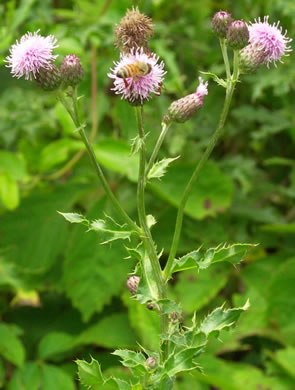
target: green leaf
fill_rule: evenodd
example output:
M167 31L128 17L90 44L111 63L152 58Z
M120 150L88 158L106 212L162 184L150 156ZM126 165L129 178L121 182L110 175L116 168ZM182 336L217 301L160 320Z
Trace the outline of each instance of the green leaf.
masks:
M221 244L214 248L209 248L204 254L200 253L200 247L199 249L189 253L179 259L175 259L172 268L172 273L181 271L189 269L197 268L200 270L208 268L212 264L225 261L230 263L234 265L239 264L243 259L247 252L250 247L256 246L255 244L238 243L234 244Z
M143 375L148 372L147 371L145 364L146 359L144 355L140 352L138 352L127 350L117 350L113 352L113 354L118 356L122 359L120 361L123 366L130 368L132 368L137 375Z
M202 219L208 216L215 216L230 206L232 200L233 188L233 183L231 179L222 172L214 162L209 160L203 168L197 181L193 186L192 190L185 208L185 213L193 218ZM176 207L179 207L184 190L195 168L195 165L190 165L178 164L171 167L161 181L156 181L147 185L150 189L163 199Z
M59 332L53 332L45 335L39 344L38 349L38 354L39 358L44 359L48 359L53 357L57 354L71 349L77 344L74 336L65 333Z
M9 383L9 390L38 390L42 387L41 383L42 383L40 367L37 363L33 362L27 362L22 368L14 371L12 378Z
M227 88L227 82L224 80L220 78L215 74L210 72L206 72L200 71L200 73L208 76L214 80L217 84L225 88Z
M95 155L100 163L106 167L116 172L126 175L129 179L133 181L137 181L138 171L138 159L136 155L130 155L130 146L123 141L112 139L104 139L94 146Z
M73 223L81 223L88 222L83 215L75 213L63 213L58 211L58 213L62 215L68 222Z
M51 169L57 165L66 161L69 157L70 153L77 152L83 149L83 141L74 140L69 138L62 138L49 144L42 150L41 157L40 168L43 173Z
M285 373L295 380L295 364L294 366L295 358L295 348L290 346L284 349L279 350L274 353L270 351L266 351L266 355L270 357Z
M101 388L100 386L105 384L106 380L102 373L100 365L95 359L91 358L91 362L89 363L83 360L76 360L76 364L78 365L78 375L80 382L90 390L98 390Z
M42 387L41 385L42 390L53 390L51 389L60 390L75 390L75 387L73 379L65 372L60 368L56 366L52 365L44 364L41 366L42 378Z
M5 207L10 210L12 210L16 208L19 204L19 191L18 186L16 182L10 175L8 172L2 172L4 173L0 173L0 199Z
M130 238L132 233L130 230L126 230L126 224L120 225L113 220L110 216L106 216L105 220L101 219L97 219L91 222L89 226L89 230L93 230L93 231L101 233L103 237L104 241L102 244L105 244L119 239L126 240L126 239L130 241Z
M117 385L119 390L132 390L132 389L131 385L127 382L121 379L117 378L113 378L113 381L115 381Z
M25 357L25 350L23 345L20 341L16 334L18 334L17 329L3 323L0 326L0 353L3 357L19 367L23 365Z
M213 332L218 332L225 328L233 326L242 313L249 308L249 301L247 301L243 307L224 310L222 306L217 308L204 319L201 323L199 329L201 332L205 333L207 337Z
M147 178L149 180L154 178L158 178L158 179L165 175L165 174L170 163L178 159L179 157L180 156L173 158L166 158L161 160L157 162L153 165L148 173Z
M1 216L0 232L2 244L2 247L7 248L7 256L22 272L35 273L42 273L49 269L55 262L60 251L63 246L66 233L66 225L62 219L58 216L56 211L61 209L65 210L71 207L74 202L80 195L84 187L79 184L79 187L69 185L67 188L59 187L46 193L29 196L24 199L18 209L13 213L7 213Z
M9 173L10 177L15 180L23 180L27 177L27 173L24 161L16 154L5 150L1 150L0 153L0 173L4 172Z
M65 257L64 268L64 287L67 295L72 301L73 305L81 311L84 320L88 320L93 313L101 311L106 304L110 303L113 296L119 294L122 284L127 280L127 275L131 270L132 262L125 260L126 253L123 247L115 241L108 248L99 244L97 234L93 231L85 232L85 227L80 224L74 226L69 242L69 247ZM95 206L87 217L89 219L102 213L104 205L104 200Z
M169 299L161 299L156 302L161 305L163 313L168 314L175 313L181 314L182 312L182 311L179 305L175 302Z
M165 363L164 370L165 374L169 376L170 378L174 376L178 373L186 371L190 371L199 368L198 364L193 360L197 355L203 351L204 347L195 347L191 348L186 348L176 353L172 353L168 359Z

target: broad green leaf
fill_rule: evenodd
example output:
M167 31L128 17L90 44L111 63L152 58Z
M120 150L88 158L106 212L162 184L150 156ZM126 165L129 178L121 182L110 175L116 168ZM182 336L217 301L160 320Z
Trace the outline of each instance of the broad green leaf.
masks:
M251 390L265 389L278 390L292 390L292 382L288 382L280 378L272 377L268 377L259 369L249 364L237 363L229 362L225 360L216 358L208 354L204 354L198 358L198 361L205 371L201 373L196 370L192 372L192 375L199 379L200 381L211 385L221 390L240 390L244 389Z
M249 308L249 302L247 301L243 307L224 310L223 306L216 309L211 313L201 322L199 330L204 333L208 336L213 332L218 332L225 328L233 326L242 313Z
M117 313L102 318L97 324L91 326L79 335L76 340L76 344L93 344L98 345L102 347L109 348L114 348L118 347L123 348L131 348L135 347L136 343L136 337L133 330L130 326L127 314L123 313Z
M116 172L121 173L127 176L130 180L135 181L137 180L138 164L138 156L130 154L130 146L123 141L112 139L104 139L94 146L95 154L99 162L108 168Z
M2 257L0 255L0 285L6 285L11 286L17 289L18 288L22 288L24 284L24 283L17 271L16 268L15 264L12 263L6 260Z
M295 343L294 327L295 319L295 301L291 297L295 297L295 258L291 258L290 260L281 264L274 274L269 287L269 292L267 297L268 309L268 316L271 322L276 326L281 328L281 332L289 343Z
M74 380L66 373L62 369L58 367L53 365L44 364L41 366L42 380L42 387L41 385L42 390L53 390L51 389L60 390L75 390Z
M70 153L80 151L83 147L83 141L74 140L69 138L62 138L49 144L42 150L41 157L40 168L43 173L51 169L57 165L66 161L69 157Z
M165 175L165 174L167 171L169 164L179 158L179 155L178 157L172 158L166 158L161 160L157 162L153 165L148 173L147 178L149 180L154 178L158 178L158 179Z
M9 173L10 177L14 179L15 180L23 180L27 177L27 173L24 161L16 154L5 150L1 150L0 153L0 173L4 172Z
M21 271L31 273L39 273L44 272L50 268L55 262L60 251L63 246L66 233L66 225L63 219L57 214L57 210L66 210L71 207L84 188L80 186L69 186L66 188L58 187L49 192L45 192L41 194L35 194L24 199L18 209L13 213L7 213L1 216L0 233L1 237L2 247L7 249L6 255Z
M270 357L280 368L282 370L288 375L295 381L295 348L293 347L286 347L288 348L278 350L274 353L270 351L266 351L266 355Z
M20 369L15 370L11 379L8 386L9 390L39 390L42 385L42 381L40 367L37 363L33 362L26 362L24 366Z
M175 259L173 265L172 269L172 273L194 268L198 268L200 270L208 268L212 264L225 261L230 263L234 265L239 264L243 259L247 252L249 248L256 245L250 244L244 244L238 243L236 244L226 244L220 245L215 248L208 249L205 253L201 253L200 248L184 256L179 259Z
M19 204L19 191L18 186L16 182L7 171L2 173L0 173L0 200L7 209L12 210L16 208Z
M47 359L52 357L59 353L72 349L76 343L75 338L71 335L65 333L59 332L52 332L54 333L49 333L45 335L39 344L38 349L38 356L42 359Z
M233 184L230 178L220 171L218 167L214 162L210 161L204 166L196 183L194 184L185 208L185 213L193 218L202 219L208 216L215 216L229 207L231 203L233 190ZM181 199L185 188L195 168L195 165L190 165L178 164L170 167L167 173L160 182L152 182L148 187L163 199L176 207L180 205Z
M99 390L104 383L106 382L106 378L103 376L100 365L96 360L92 358L90 363L87 362L83 360L76 360L76 364L78 365L78 374L80 382L90 390Z
M6 324L2 323L0 326L0 353L3 357L11 362L16 365L20 367L23 365L25 357L25 350L23 345L17 336L16 329Z
M101 311L106 304L110 303L113 296L118 294L122 285L127 280L127 275L131 270L132 262L125 260L126 252L121 243L112 242L111 246L99 245L99 238L96 232L92 231L86 232L84 226L79 224L74 226L70 239L70 245L65 257L64 268L64 285L67 296L72 300L73 305L81 311L84 320L88 320L93 313ZM104 200L93 209L87 217L89 219L101 215L104 205Z

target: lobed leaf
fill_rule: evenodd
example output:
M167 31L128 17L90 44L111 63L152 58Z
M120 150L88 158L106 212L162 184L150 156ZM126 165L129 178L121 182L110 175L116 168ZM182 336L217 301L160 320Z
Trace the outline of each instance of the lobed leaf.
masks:
M170 163L178 159L181 156L178 156L174 158L165 158L157 162L153 165L148 173L147 178L149 180L154 178L158 178L159 179L163 176L164 176Z

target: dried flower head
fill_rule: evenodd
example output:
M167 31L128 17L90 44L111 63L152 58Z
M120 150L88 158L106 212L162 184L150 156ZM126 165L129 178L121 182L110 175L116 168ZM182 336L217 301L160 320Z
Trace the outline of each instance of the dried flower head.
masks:
M83 77L84 73L79 57L73 54L70 54L65 56L61 65L60 68L63 84L65 86L74 86L78 85L81 81Z
M245 47L241 52L241 67L245 69L255 69L263 63L266 63L268 67L272 61L276 66L276 61L281 61L281 56L287 56L288 52L292 51L291 47L287 45L293 40L286 36L287 32L288 31L282 32L282 27L279 25L280 21L271 25L268 21L269 17L265 16L262 23L260 18L253 23L250 23L248 27L250 37L249 39L250 45ZM259 56L259 63L257 67L257 59ZM257 54L260 50L260 55Z
M232 23L232 19L231 14L225 11L218 11L213 17L211 22L213 31L217 37L221 38L225 38L227 34L228 29Z
M204 83L202 78L199 76L199 81L200 83L195 93L193 93L173 102L168 108L169 116L170 120L182 123L186 121L191 118L193 114L203 106L203 97L208 94L208 82Z
M115 28L115 46L119 48L121 52L126 53L130 53L134 49L143 48L146 53L150 52L148 45L148 40L153 34L153 27L152 20L148 17L140 12L137 7L127 11L126 15L122 18L120 22Z
M119 62L114 62L115 66L108 75L108 76L114 80L114 86L113 90L123 98L133 105L141 105L147 101L152 93L159 95L164 77L166 73L163 69L165 64L162 62L158 63L159 58L154 54L152 53L148 55L142 49L134 50L129 54L121 54Z
M57 47L58 47L56 38L52 35L45 37L38 34L40 30L38 30L33 34L30 32L21 37L20 42L16 41L16 44L12 45L10 52L10 56L6 57L7 67L11 67L11 72L15 77L19 78L25 75L25 80L32 79L32 73L35 79L36 75L40 68L46 69L50 69L52 65L51 62L55 60L57 56L52 54L52 50Z

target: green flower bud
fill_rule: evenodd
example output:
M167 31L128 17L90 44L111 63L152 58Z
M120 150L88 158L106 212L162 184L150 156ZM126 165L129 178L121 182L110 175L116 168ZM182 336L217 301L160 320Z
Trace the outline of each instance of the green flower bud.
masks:
M240 50L247 46L249 42L249 32L247 24L243 21L241 20L237 20L232 23L227 32L227 42L228 46L235 50Z
M240 62L239 66L240 72L245 74L253 72L263 64L265 63L266 55L265 51L261 49L261 46L257 44L253 43L248 45L240 51Z
M60 67L60 70L62 78L63 83L65 87L70 86L74 87L80 83L83 77L84 73L80 60L77 56L73 54L66 55Z
M61 75L59 69L53 64L52 63L50 68L40 68L36 74L36 78L35 78L38 84L43 90L48 91L52 91L58 89L61 83Z
M225 38L227 33L228 29L232 22L232 19L231 14L225 11L219 11L213 16L212 21L212 27L214 34L220 38Z
M147 358L145 362L145 366L149 371L154 369L157 365L157 360L155 358L151 357Z

